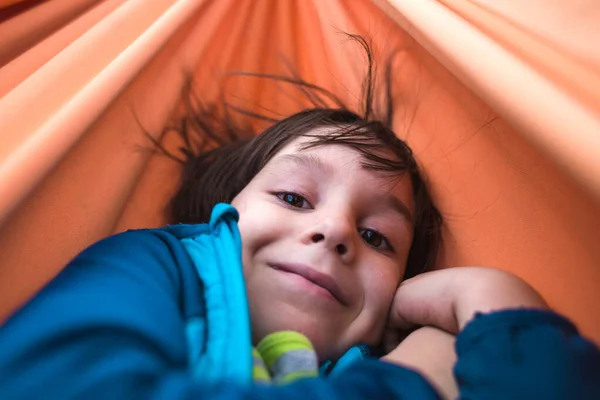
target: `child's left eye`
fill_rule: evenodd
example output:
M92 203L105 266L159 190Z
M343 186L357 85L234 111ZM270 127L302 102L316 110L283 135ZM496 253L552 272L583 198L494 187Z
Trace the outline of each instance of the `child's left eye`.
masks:
M393 250L387 239L383 235L378 232L374 230L368 229L361 229L359 232L364 241L369 245L377 249L384 250Z
M283 192L274 194L283 202L287 205L293 208L308 209L313 208L310 204L303 196L296 193L290 192Z

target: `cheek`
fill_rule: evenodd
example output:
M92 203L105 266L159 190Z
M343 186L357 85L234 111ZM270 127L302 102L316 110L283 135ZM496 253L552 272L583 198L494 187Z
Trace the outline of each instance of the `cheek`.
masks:
M249 267L260 253L264 249L274 242L278 241L281 237L285 236L285 225L281 221L286 220L279 215L277 207L266 201L248 201L238 209L240 216L238 224L242 241L242 252L245 269Z
M365 295L364 307L364 311L368 312L374 317L378 319L386 317L390 306L397 288L400 282L401 276L400 271L397 265L379 268L375 267L369 268L361 277L361 281L364 282L363 287Z
M267 243L277 236L278 228L276 221L273 221L272 213L263 208L255 207L251 208L247 208L243 214L241 211L238 226L240 232L243 246L246 247L255 249Z
M253 192L247 188L238 195L231 203L237 210L239 214L238 228L239 228L244 247L253 242L256 236L260 236L261 220L261 215L263 214L263 210L261 210L260 203L256 201L253 201Z
M240 213L240 218L238 224L242 242L242 254L244 269L245 271L249 266L253 255L260 246L261 237L260 228L257 229L255 219L252 213L244 212L246 213Z

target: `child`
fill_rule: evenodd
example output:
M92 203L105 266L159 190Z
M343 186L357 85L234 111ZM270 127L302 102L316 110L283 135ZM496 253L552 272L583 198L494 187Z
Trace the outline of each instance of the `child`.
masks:
M416 331L380 361L370 352L381 343L385 327L405 330L428 325L458 335L455 373L461 398L528 398L540 392L540 398L584 398L598 393L600 354L569 322L547 310L538 295L520 280L502 272L476 268L459 268L418 275L431 265L438 247L440 217L428 197L410 149L384 124L342 109L314 108L283 119L252 140L230 145L191 159L182 186L173 203L176 225L155 229L129 231L103 240L78 255L59 275L0 329L0 398L5 399L137 399L307 399L435 399L452 391L440 384L438 361L406 357L407 345L421 330Z

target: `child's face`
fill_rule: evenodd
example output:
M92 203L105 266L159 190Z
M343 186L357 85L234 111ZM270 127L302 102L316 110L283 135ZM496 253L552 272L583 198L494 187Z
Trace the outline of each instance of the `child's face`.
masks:
M232 202L240 214L239 226L243 244L243 261L254 337L255 341L274 331L293 330L304 333L313 343L321 360L337 357L357 343L376 344L380 339L394 293L403 275L412 239L412 219L414 203L409 175L394 179L361 166L362 159L356 151L340 145L326 145L301 151L298 147L308 139L302 138L282 149Z

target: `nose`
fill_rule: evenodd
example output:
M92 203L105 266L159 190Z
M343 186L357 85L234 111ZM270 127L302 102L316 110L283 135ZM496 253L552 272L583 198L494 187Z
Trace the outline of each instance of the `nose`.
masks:
M347 218L341 216L333 217L320 219L316 226L314 226L309 235L309 242L315 244L323 244L327 250L333 252L347 263L353 259L356 247L355 242L355 237L357 233L354 223Z

